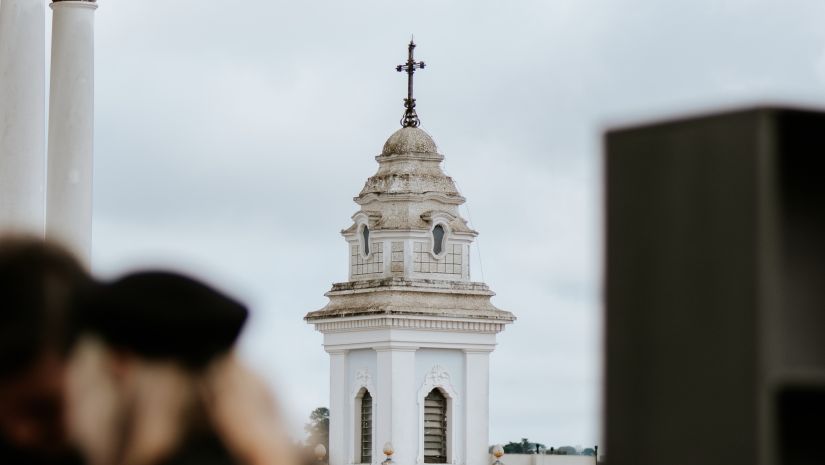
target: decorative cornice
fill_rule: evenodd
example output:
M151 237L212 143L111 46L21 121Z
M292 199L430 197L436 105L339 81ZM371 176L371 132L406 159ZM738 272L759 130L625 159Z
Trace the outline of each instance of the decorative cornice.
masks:
M426 279L415 279L399 277L389 277L363 281L351 281L334 283L330 291L324 295L330 296L345 292L361 291L366 292L384 292L397 291L418 292L451 293L479 295L491 296L495 295L485 283L479 282Z
M492 352L494 348L465 348L461 350L467 354L488 354Z
M426 222L432 222L433 218L438 219L442 219L449 223L458 218L457 216L445 211L435 210L428 210L420 215L420 218Z
M370 227L373 228L378 221L382 218L383 214L377 211L361 210L355 213L351 217L352 221L356 221L361 218L367 221Z
M431 225L427 228L386 229L376 228L371 228L370 232L372 237L378 240L390 239L403 241L408 239L426 241L431 240ZM452 242L466 244L472 243L473 239L477 236L476 232L451 231ZM359 239L356 234L358 224L354 223L349 228L341 230L341 234L349 243L357 244Z
M357 204L362 205L373 201L390 202L406 201L417 202L429 200L436 200L446 204L461 205L467 200L464 197L458 194L453 195L436 192L412 193L380 193L371 192L352 198Z
M349 351L349 349L343 348L338 348L328 347L330 348L325 347L325 351L331 356L335 355L340 356L345 356Z
M392 154L386 155L382 154L375 156L375 160L380 163L404 161L417 161L440 162L444 160L444 156L442 154L435 152L408 152L401 154Z
M48 6L53 10L57 9L72 8L84 8L90 10L95 10L98 8L98 4L96 0L54 0Z
M498 333L504 330L505 324L510 322L492 322L420 319L398 318L388 317L384 318L362 319L341 320L343 319L309 321L315 325L315 329L323 333L342 332L347 332L355 330L362 330L388 328L412 329L434 331L466 332L479 333Z
M397 344L370 344L370 348L377 352L415 352L420 349L420 345L410 345L408 344L402 345Z

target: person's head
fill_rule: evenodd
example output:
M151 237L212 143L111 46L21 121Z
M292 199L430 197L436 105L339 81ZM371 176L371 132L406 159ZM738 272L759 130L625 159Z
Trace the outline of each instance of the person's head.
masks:
M66 445L63 423L63 380L67 317L71 302L78 290L87 286L91 279L78 262L65 250L36 238L24 237L2 237L0 241L0 439L6 446L37 455L48 456L63 453Z
M76 314L77 339L72 352L68 385L69 407L69 422L74 438L93 464L126 463L147 463L175 447L196 416L203 416L201 389L208 370L230 353L247 317L247 310L242 304L209 286L180 274L153 271L132 274L109 283L98 284L79 301Z

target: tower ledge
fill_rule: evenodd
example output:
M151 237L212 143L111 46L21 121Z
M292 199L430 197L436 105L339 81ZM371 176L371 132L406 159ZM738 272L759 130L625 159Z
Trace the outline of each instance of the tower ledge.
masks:
M494 294L485 283L473 282L396 278L386 278L373 280L355 281L334 284L331 290L325 294L331 300L324 308L307 314L305 320L312 323L322 320L361 318L379 316L462 319L493 321L503 324L514 322L515 316L511 313L497 308L489 300Z

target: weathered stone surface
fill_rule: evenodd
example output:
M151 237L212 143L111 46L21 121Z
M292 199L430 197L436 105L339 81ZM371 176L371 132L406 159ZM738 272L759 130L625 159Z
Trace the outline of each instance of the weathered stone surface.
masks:
M470 243L477 234L460 215L458 208L465 200L459 193L453 180L444 173L440 165L443 160L432 138L421 129L408 127L397 131L388 138L381 154L375 158L379 165L377 173L369 178L355 201L361 208L353 217L353 224L341 232L350 244L350 281L335 284L326 295L331 301L324 308L306 315L307 322L361 316L372 318L378 315L389 315L396 319L418 319L452 321L490 321L498 328L515 320L514 314L496 308L489 300L494 294L484 283L471 282L469 262ZM387 258L364 254L362 234L365 228L369 230L372 250L380 250L379 244L384 244L392 250ZM442 253L434 253L432 229L440 224L444 231ZM364 272L366 263L370 263L369 273Z
M323 319L383 314L399 316L420 316L500 320L506 322L511 322L516 319L512 313L498 309L490 303L490 299L494 294L485 283L435 280L414 280L399 278L389 278L377 280L336 283L325 295L331 299L328 305L317 311L308 313L305 318L308 321Z
M427 230L432 227L430 217L433 213L442 212L451 218L449 225L452 232L476 234L459 215L458 206L466 201L460 194L452 178L444 173L440 165L444 158L437 151L436 145L428 134L419 128L403 128L392 134L385 144L381 155L375 157L379 164L377 173L369 178L355 200L370 217L370 228L380 230ZM356 224L342 231L345 235L354 233Z
M385 143L382 151L382 155L387 155L413 153L437 153L437 148L435 143L431 137L426 132L419 128L405 127L393 133Z
M439 193L464 203L452 179L444 173L440 166L443 156L437 153L437 148L431 137L420 128L408 128L399 129L386 141L382 154L376 157L379 164L378 172L368 179L359 195L360 199L369 194L412 194Z

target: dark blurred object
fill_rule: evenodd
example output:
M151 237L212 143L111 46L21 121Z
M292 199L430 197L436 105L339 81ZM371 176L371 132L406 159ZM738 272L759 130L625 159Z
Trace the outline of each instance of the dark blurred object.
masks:
M0 239L0 463L20 465L42 463L58 464L73 463L76 459L68 446L63 424L64 347L66 342L66 321L70 303L78 289L88 285L90 278L76 260L63 249L35 238L21 237L5 237Z
M155 271L135 273L108 284L97 286L81 303L82 311L78 313L78 325L81 329L98 335L112 348L133 352L142 358L163 360L173 359L190 368L199 369L232 348L248 316L248 312L244 305L203 283L175 273Z
M609 465L687 464L825 464L823 406L825 395L825 153L825 113L769 108L759 108L608 132L606 139L607 274L606 349L606 458Z
M73 436L92 465L268 465L273 464L294 465L294 454L288 447L275 404L263 381L234 355L233 350L249 313L244 305L214 288L194 279L176 273L150 271L131 274L115 281L96 285L78 300L75 315L76 338L73 345L67 385L70 412L68 420Z

